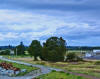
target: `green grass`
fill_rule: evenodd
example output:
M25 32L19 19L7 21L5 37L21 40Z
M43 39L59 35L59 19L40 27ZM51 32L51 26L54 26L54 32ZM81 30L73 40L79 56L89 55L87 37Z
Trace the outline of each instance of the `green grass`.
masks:
M92 52L89 50L68 50L68 52L78 52L76 53L85 52Z
M22 64L12 63L13 66L21 69L26 69L28 71L24 72L23 72L19 74L14 76L22 76L34 70L37 70L39 68L28 66ZM0 63L5 61L0 60ZM6 63L10 63L12 62L8 62Z
M15 56L17 55L0 55L1 56L5 57L6 58L15 58L26 57L31 57L29 56L21 55Z
M88 79L80 76L73 75L68 73L60 72L51 72L51 73L44 75L39 76L37 79Z
M95 65L95 61L91 62L78 62L77 64L67 63L63 62L51 64L49 64L50 66L59 68L67 70L70 72L74 72L88 75L98 77L100 78L100 65Z
M99 77L100 79L100 65L99 65L94 64L98 62L96 61L92 61L94 60L83 62L79 62L75 64L73 64L69 62L58 62L52 63L54 62L39 61L33 61L33 58L21 57L18 58L14 57L16 58L11 58L11 59L20 61L29 63L34 64L38 64L47 66L52 67L58 68L66 70L73 72L81 73L84 74L92 76Z
M98 62L99 61L90 60L92 61L80 62L76 63L78 64L73 64L69 62L58 62L52 63L54 62L39 61L33 61L33 58L27 58L27 55L26 57L16 56L18 57L14 56L16 57L11 57L11 55L9 59L11 59L25 62L33 64L38 64L52 67L59 68L73 72L75 72L85 74L92 76L99 77L100 79L100 67L99 63L100 61ZM80 53L80 49L78 52L78 50L74 50L75 53L76 52L78 55ZM73 52L73 51L69 51L69 52Z

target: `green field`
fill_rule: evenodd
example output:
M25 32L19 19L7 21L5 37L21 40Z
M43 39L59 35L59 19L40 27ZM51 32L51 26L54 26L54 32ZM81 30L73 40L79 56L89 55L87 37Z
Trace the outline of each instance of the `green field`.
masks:
M33 61L34 57L30 58L32 57L26 56L4 56L6 57L13 60L16 60L29 63L34 64L38 64L47 66L52 67L63 69L69 71L67 72L71 72L83 74L96 77L100 78L100 65L97 65L94 63L98 62L93 60L89 61L88 60L81 62L54 62L40 61L41 60L37 61ZM75 52L77 55L81 56L85 55L81 53L84 52L89 52L91 51L83 50L85 51L81 50L69 50L65 53L71 52Z
M81 73L84 74L96 77L99 77L100 79L100 65L98 65L94 64L98 61L90 60L92 61L87 61L87 60L83 62L56 62L52 63L54 62L39 61L33 61L33 59L32 58L20 57L18 58L9 58L11 59L25 62L33 64L38 64L47 66L51 67L60 68L68 71L71 72Z
M78 76L67 73L61 72L51 72L51 73L37 77L37 79L87 79L89 78L85 78L81 76Z

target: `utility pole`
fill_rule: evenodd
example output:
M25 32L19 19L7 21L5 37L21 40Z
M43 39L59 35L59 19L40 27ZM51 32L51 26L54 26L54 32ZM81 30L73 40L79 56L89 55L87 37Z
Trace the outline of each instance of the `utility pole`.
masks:
M16 49L16 57L17 55L17 47Z

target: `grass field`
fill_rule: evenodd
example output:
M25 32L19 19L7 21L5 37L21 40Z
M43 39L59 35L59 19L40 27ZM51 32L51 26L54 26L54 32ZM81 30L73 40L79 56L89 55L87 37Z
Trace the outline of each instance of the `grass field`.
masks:
M28 71L24 72L23 72L15 76L22 76L34 70L37 70L38 68L27 66L22 64L12 63L13 66L21 69L26 69ZM5 61L0 60L0 63ZM6 62L9 63L11 62Z
M67 73L59 72L51 72L51 73L37 77L37 79L88 79L81 76L78 76Z
M82 57L80 56L85 56L85 53L89 52L87 53L89 53L93 52L89 50L69 50L65 53L70 53L71 52L76 53L78 56ZM84 53L84 54L83 55L83 53Z
M37 64L44 65L52 67L59 68L66 70L70 72L75 72L84 74L92 76L99 77L100 79L100 65L95 65L95 62L97 61L93 61L79 62L70 62L72 63L68 62L55 62L57 63L43 61L33 61L33 58L22 57L24 58L20 57L16 58L17 57L13 58L10 57L10 59L21 61L33 64Z

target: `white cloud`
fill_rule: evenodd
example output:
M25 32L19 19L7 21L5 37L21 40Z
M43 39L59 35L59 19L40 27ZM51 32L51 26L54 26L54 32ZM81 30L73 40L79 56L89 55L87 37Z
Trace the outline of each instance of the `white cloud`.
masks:
M18 38L17 33L7 32L9 33L0 33L0 40L5 40L10 39L14 39Z

